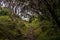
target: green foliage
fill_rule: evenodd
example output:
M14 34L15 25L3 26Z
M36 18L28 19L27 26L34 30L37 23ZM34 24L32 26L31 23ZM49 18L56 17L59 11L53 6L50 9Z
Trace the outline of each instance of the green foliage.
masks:
M47 21L42 21L40 28L41 26L40 30L41 29L39 36L36 37L38 37L37 40L57 40L59 38L60 38L59 34L60 36L59 30L55 24L54 26L51 22Z
M1 17L3 14L3 16L8 14L8 10L4 8L1 8L0 11L1 9L0 14Z
M9 16L9 13L6 8L2 8L2 10L0 12L0 40L10 40L8 39L13 40L15 40L16 36L19 35L18 28L16 28L17 24L13 21L11 19ZM21 24L21 26L22 26L22 25Z
M53 23L54 20L53 21L49 11L48 11L48 9L47 9L46 5L43 3L40 6L42 8L43 12L44 13L43 16L41 16L37 14L34 17L31 18L31 20L30 20L31 22L27 22L20 19L11 15L13 17L13 21L12 18L10 17L9 12L6 8L2 8L0 12L0 40L21 40L22 39L25 40L25 38L27 38L26 40L30 39L30 37L33 37L31 39L34 38L35 40L60 40L60 30L56 24L56 23ZM60 9L59 8L57 8L57 12L56 15L57 15L60 21ZM48 3L52 5L55 1L51 0L48 1ZM23 35L22 37L21 35ZM42 17L43 17L43 20ZM33 35L31 36L31 35ZM24 37L26 37L24 38ZM35 0L34 0L35 1ZM52 1L52 2L51 1ZM21 38L21 39L20 38Z

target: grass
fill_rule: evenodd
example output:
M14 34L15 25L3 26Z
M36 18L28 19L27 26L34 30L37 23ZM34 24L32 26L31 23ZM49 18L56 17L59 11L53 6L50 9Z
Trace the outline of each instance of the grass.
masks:
M0 22L7 21L11 20L9 16L0 16Z

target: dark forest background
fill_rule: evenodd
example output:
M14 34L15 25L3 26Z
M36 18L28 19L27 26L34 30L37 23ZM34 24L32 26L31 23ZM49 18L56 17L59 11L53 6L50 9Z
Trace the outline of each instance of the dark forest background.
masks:
M30 6L29 4L30 8L32 8L34 10L39 10L35 12L38 13L32 18L31 19L29 22L21 20L20 18L14 15L12 15L10 11L6 8L1 8L0 6L0 40L60 40L60 0L30 0ZM24 2L25 0L17 0L17 2ZM41 11L43 15L39 15L38 12L39 11ZM8 0L11 1L13 0ZM27 1L29 0L26 0Z

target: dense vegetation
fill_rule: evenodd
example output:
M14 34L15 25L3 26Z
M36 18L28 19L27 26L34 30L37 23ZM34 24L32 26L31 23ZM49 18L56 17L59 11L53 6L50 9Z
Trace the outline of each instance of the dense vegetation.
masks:
M28 21L30 22L22 20L18 17L16 15L12 15L12 13L8 10L10 9L5 8L1 8L0 6L0 40L60 40L60 24L59 26L60 22L60 4L59 6L60 2L59 4L60 0L58 3L57 0L37 0L39 1L35 0L32 0L32 2L30 5L32 9L33 7L34 10L38 10L42 11L43 15L39 15L37 11L35 15L35 16L30 19L32 20ZM24 0L22 0L20 1L24 2ZM19 1L20 0L18 0L18 1ZM37 6L37 4L38 4L38 5ZM30 0L30 1L31 1L31 0Z

